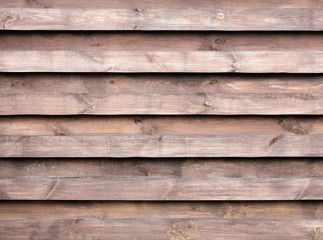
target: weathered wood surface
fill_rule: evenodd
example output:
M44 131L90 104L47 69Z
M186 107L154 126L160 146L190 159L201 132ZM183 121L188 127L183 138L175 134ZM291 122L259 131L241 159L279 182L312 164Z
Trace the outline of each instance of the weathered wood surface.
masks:
M322 8L323 2L322 0L304 0L300 1L296 0L273 0L269 1L263 0L233 0L229 1L225 0L217 0L216 2L212 0L194 1L196 0L175 0L171 1L165 0L157 0L153 1L149 0L93 0L90 1L86 0L81 1L79 0L49 0L2 0L0 3L0 8L85 8L89 9L106 8L122 8L120 9L129 8L133 9L138 8L153 8L180 9L184 8L205 9L210 9L210 7L215 9L222 8L244 9L265 8L285 9L288 8Z
M83 135L81 136L128 135L185 135L189 136L200 135L263 135L300 135L304 134L315 135L323 135L323 118L310 116L293 117L243 116L239 116L239 118L226 116L184 116L174 117L144 116L140 117L110 116L82 116L58 117L42 116L0 117L0 118L0 135L25 136L25 135L34 136L40 135L53 136L59 135L70 136Z
M169 203L155 202L136 203L130 202L76 202L72 203L64 202L2 202L0 206L0 234L4 240L19 239L27 239L36 238L41 240L50 239L106 239L107 235L111 239L186 239L234 239L241 238L249 240L263 239L286 239L290 240L301 239L319 239L322 235L322 204L318 202L307 202L303 203L279 202L246 203L234 202L227 203L215 202L183 203L177 202Z
M288 117L242 117L238 120L232 117L89 117L0 117L0 135L1 149L0 156L5 157L233 157L296 156L323 156L322 144L323 122L321 117L296 118Z
M115 32L104 32L70 31L64 32L48 31L44 32L36 31L25 32L15 31L2 31L0 34L0 50L54 50L87 51L121 51L131 51L135 50L148 51L221 51L225 52L236 51L323 51L323 34L316 32L224 32L129 32L125 33Z
M273 51L269 52L265 51L227 52L205 51L141 51L0 51L0 71L3 72L193 72L206 72L204 73L227 72L256 73L323 73L323 51L289 52Z
M297 178L304 179L317 178L319 181L323 176L323 158L260 158L256 159L252 158L165 158L158 159L148 158L139 159L135 158L114 159L112 158L67 158L63 159L59 158L12 158L14 159L0 158L1 168L1 177L9 179L58 178L75 178L75 181L82 177L91 178L107 179L113 177L127 177L131 178L142 177L149 177L146 179L157 177L174 179L179 178L184 178L190 180L194 179L239 178L243 179L252 178L282 179Z
M58 9L48 8L44 9L38 8L0 8L1 22L0 29L21 30L136 30L175 30L179 31L186 30L289 30L301 30L318 31L323 30L323 10L318 8L310 8L278 9L273 8L253 9L237 9L233 8L215 9L194 9L190 8L180 9L155 9L157 8L141 9L137 8L133 9Z
M301 156L314 157L323 156L323 135L232 135L196 135L192 136L187 135L121 135L99 136L0 136L0 140L1 148L0 157L119 157L117 158L126 157L272 157L276 156L285 157L294 157Z
M1 159L0 196L2 200L145 200L320 200L323 196L323 180L322 175L323 163L322 159L229 159L146 159L82 159Z
M287 114L323 114L323 75L232 75L210 74L206 75L196 74L157 75L151 74L131 74L127 75L115 74L31 74L7 74L0 74L0 115L22 115L29 114L52 115L72 115L76 114L99 115L118 115L141 114L180 115L184 114L219 115L256 114L262 115Z

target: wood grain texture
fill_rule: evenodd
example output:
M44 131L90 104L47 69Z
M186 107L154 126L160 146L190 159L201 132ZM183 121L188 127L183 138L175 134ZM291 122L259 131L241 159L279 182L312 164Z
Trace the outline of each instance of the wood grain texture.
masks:
M323 30L323 10L314 8L274 9L276 8L250 9L216 9L194 9L190 8L180 9L158 9L154 8L138 9L88 9L84 8L80 9L24 8L0 8L0 14L2 17L0 25L1 29L20 30L175 30L179 31L188 30L228 30L232 31L241 30L285 30L318 31Z
M91 115L128 115L149 114L172 115L194 114L209 115L220 115L255 114L263 115L288 114L323 114L323 79L321 74L316 75L233 75L209 74L205 75L197 74L167 74L163 75L145 74L132 74L126 75L114 74L12 74L0 74L0 115L22 115L29 114L52 115L72 115L76 114Z
M244 179L248 178L259 179L263 178L272 179L278 178L282 179L297 178L303 179L308 178L322 179L323 175L323 158L215 158L161 158L157 159L151 158L126 158L122 159L112 158L29 158L16 158L10 159L4 158L0 158L1 170L1 177L10 179L57 178L75 178L76 182L79 178L92 178L107 179L113 177L127 177L131 178L142 177L147 177L147 180L157 177L174 179L183 178L190 180L195 179L239 178Z
M153 8L180 9L184 8L205 9L209 9L211 7L215 9L220 8L246 9L261 8L275 8L279 9L294 8L316 8L321 9L323 4L323 0L304 0L300 1L294 0L273 0L269 1L265 0L246 0L242 1L238 0L233 0L229 1L225 0L218 0L215 2L212 0L194 1L196 0L175 0L171 1L165 0L156 0L154 1L146 0L82 0L41 0L2 0L0 3L0 8L85 8L89 9L106 8L122 8L120 9L129 8L133 9L138 8Z
M323 51L289 52L274 51L270 52L251 51L243 52L225 52L203 51L183 51L179 52L171 51L83 51L0 51L0 72L193 72L203 72L207 73L226 72L257 73L323 73Z
M2 31L0 34L0 50L8 50L12 51L21 50L58 50L81 51L131 51L135 50L148 51L221 51L225 52L236 51L323 51L323 34L316 32L216 32L117 32L105 32L69 31L65 32L49 31L44 32L40 31Z
M161 116L144 116L138 117L128 116L71 116L67 117L33 116L11 117L7 117L0 117L0 135L9 135L13 136L18 135L23 136L27 135L32 136L42 135L43 136L75 136L79 135L86 136L126 135L186 135L190 136L199 135L215 135L219 134L224 135L255 135L259 134L270 135L270 134L277 135L323 135L323 118L310 116L293 117L279 116L281 117L255 116L239 116L239 118L226 116L173 116L169 117Z
M221 157L270 157L277 156L286 157L309 156L316 157L323 156L323 135L201 135L191 136L187 135L113 135L111 136L0 136L0 140L1 148L0 157L119 157Z
M62 202L1 202L0 207L0 233L3 239L28 239L32 238L43 239L105 239L107 235L111 239L193 239L234 239L241 238L253 240L258 239L260 234L263 239L319 239L322 235L322 204L318 202L297 203L293 202L277 202L273 203L265 202L253 202L249 203L235 202L224 203L218 202L202 202L196 203L178 202L166 203L158 202L154 203L150 202L138 203L128 202L78 202L74 203Z
M0 117L0 127L1 157L8 157L232 157L289 156L322 156L321 140L323 131L323 122L321 117L241 117L237 120L233 117L57 117Z
M148 200L279 200L321 200L323 196L322 188L323 182L323 159L292 159L288 160L280 159L162 159L125 159L121 160L115 159L9 159L0 159L2 176L0 180L0 196L2 200ZM69 193L73 188L73 194Z

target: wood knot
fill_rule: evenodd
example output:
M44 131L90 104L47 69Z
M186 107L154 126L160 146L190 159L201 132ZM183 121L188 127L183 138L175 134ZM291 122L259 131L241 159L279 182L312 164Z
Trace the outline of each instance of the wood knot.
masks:
M207 101L204 101L204 105L212 108L212 106L211 102Z
M19 18L15 13L11 13L9 14L4 18L3 23L3 29L9 28L10 26L14 24L14 22Z
M231 218L231 213L228 212L224 214L223 217L224 218Z
M216 80L211 80L210 83L212 85L218 84L218 80L214 79Z
M216 16L217 19L222 20L224 19L224 14L220 12L221 13L217 13Z
M135 11L140 12L144 11L143 10L139 8L135 8Z
M315 240L319 240L320 238L319 233L320 235L320 229L321 228L317 227L313 229L313 234L314 232L312 239Z
M217 39L216 38L215 43L219 45L223 45L224 43L225 42L221 39Z
M133 29L133 30L138 31L140 30L140 28L137 24Z
M234 72L238 72L239 70L239 64L238 63L234 61L231 66L232 66L232 71Z
M174 228L170 227L166 229L166 233L171 237L171 240L187 240L191 239L184 231Z
M143 121L139 118L135 118L134 120L135 124L141 124L142 122Z

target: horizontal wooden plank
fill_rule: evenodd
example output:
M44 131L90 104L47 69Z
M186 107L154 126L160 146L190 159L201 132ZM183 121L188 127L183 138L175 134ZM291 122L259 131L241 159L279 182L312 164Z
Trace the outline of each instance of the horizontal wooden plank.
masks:
M244 221L212 220L213 219L196 220L195 223L202 226L195 230L185 229L185 227L190 228L194 226L189 224L191 219L181 219L187 223L177 227L166 227L169 225L177 225L180 220L159 219L151 218L136 220L138 219L114 219L106 218L104 219L90 219L84 220L74 219L64 220L66 219L18 220L9 220L0 221L0 233L4 232L3 236L6 236L6 240L20 239L28 239L28 236L34 236L38 239L49 239L54 236L57 239L103 239L108 235L110 239L120 239L121 235L125 239L141 239L145 240L154 239L190 239L188 237L195 239L202 237L207 240L220 239L219 236L226 239L234 239L243 236L243 239L259 239L260 234L264 240L269 240L274 238L290 240L301 239L308 239L322 235L316 232L322 227L321 220L313 220L311 221L301 220L290 222L270 220L272 221L252 221L248 220ZM286 231L286 228L294 230ZM279 227L276 226L278 222ZM319 226L314 228L312 226Z
M322 170L323 163L322 159L222 159L160 159L156 160L148 159L128 159L122 160L110 159L11 159L0 159L2 165L0 183L0 200L169 200L287 200L322 200L323 194L321 190L323 185ZM69 193L73 188L73 194Z
M0 158L1 168L1 177L11 179L22 178L26 179L41 178L75 178L75 182L80 178L92 178L107 179L115 177L126 177L130 178L145 177L149 180L155 177L166 178L183 178L189 180L195 179L238 178L265 178L270 179L281 178L295 178L306 179L315 178L319 179L323 177L323 158L242 158L172 158L150 159L146 158L142 159L132 158L119 159L109 158L66 158L62 159L58 158L12 158L14 159Z
M178 202L168 203L156 203L146 202L142 203L112 202L76 202L72 203L64 202L45 202L0 202L0 233L3 239L28 239L32 238L43 239L103 239L107 236L111 239L221 239L235 239L239 238L255 240L261 235L262 239L318 239L321 235L322 202L308 202L304 203L288 202L284 203L280 202L271 203L267 202L235 203L231 202L187 203Z
M224 202L217 201L209 202L148 202L138 202L104 201L72 201L1 201L0 208L0 220L16 220L28 218L44 220L48 218L67 219L82 219L108 217L111 219L145 219L150 218L183 219L187 219L191 218L192 221L199 219L230 220L241 220L246 219L258 221L262 219L267 220L287 221L296 220L321 220L323 216L323 205L321 201L281 201L271 202L267 201L257 202L236 202L238 201Z
M136 30L223 30L285 30L318 31L323 30L323 10L319 8L299 8L277 9L273 8L251 9L219 8L209 9L195 9L187 7L183 9L163 9L149 8L141 9L137 8L133 9L89 9L85 8L79 9L27 8L1 8L0 11L2 18L0 29L21 30Z
M132 135L185 135L189 136L200 135L262 135L295 135L300 134L319 135L323 135L323 118L310 116L304 117L290 117L282 116L278 117L258 116L239 116L239 118L226 116L184 116L172 117L144 116L138 117L128 116L130 117L123 116L119 117L115 116L75 116L63 117L39 116L3 117L0 117L0 135L8 135L35 136L39 135L46 136L54 136L58 135L71 136L83 135L81 136Z
M58 50L81 51L131 51L135 50L148 51L221 51L225 52L236 51L323 51L323 35L318 32L217 32L104 32L70 31L66 32L48 31L44 32L40 31L2 31L0 34L0 50L14 51L21 50Z
M207 73L226 72L257 73L279 73L283 72L292 73L323 73L323 51L294 52L283 52L279 51L267 52L256 52L252 51L242 52L225 52L203 51L184 51L179 52L169 51L170 52L162 51L157 52L151 51L0 51L0 71L3 72L203 72Z
M280 9L293 8L322 8L323 3L322 0L304 0L300 1L294 0L273 0L269 1L249 0L240 1L236 0L226 1L228 0L218 0L215 2L212 0L194 1L196 0L175 0L171 1L165 0L157 0L153 1L147 0L93 0L68 0L70 1L62 0L50 0L52 1L44 0L2 0L0 3L0 8L84 8L88 9L107 8L134 8L161 8L172 9L185 8L204 9L215 8L213 9L222 8L246 9L259 8L276 8Z
M0 127L1 157L8 157L226 157L293 156L322 156L322 145L321 141L323 130L323 121L321 117L278 117L242 117L238 119L230 117L57 117L0 117Z
M233 75L209 74L205 75L197 74L167 74L163 75L145 74L131 74L127 75L115 74L7 74L0 74L0 115L22 115L29 114L52 115L72 115L76 114L91 115L136 115L140 114L181 115L185 114L218 115L257 114L261 115L294 114L323 114L323 75Z
M141 200L179 200L183 201L188 200L222 200L220 201L240 200L323 200L323 192L318 190L323 188L323 179L309 178L304 179L296 178L242 178L184 179L186 178L175 179L138 177L134 178L124 177L120 178L116 177L112 177L108 179L86 178L85 177L76 180L69 178L56 178L12 179L0 178L1 198L7 200L13 199L20 200Z
M0 143L1 147L0 157L270 157L279 156L283 157L314 156L323 156L323 135L195 135L193 136L185 135L112 135L110 136L0 136Z
M126 158L122 159L114 158L31 158L0 158L1 170L1 178L13 179L29 179L72 178L76 181L81 178L92 178L107 179L117 177L121 178L124 177L136 179L138 177L146 177L147 180L151 180L155 177L170 179L184 178L188 180L199 179L236 178L245 179L249 178L258 179L264 178L271 179L295 178L304 179L316 178L320 180L323 176L323 158L215 158L161 158L157 159L149 158Z

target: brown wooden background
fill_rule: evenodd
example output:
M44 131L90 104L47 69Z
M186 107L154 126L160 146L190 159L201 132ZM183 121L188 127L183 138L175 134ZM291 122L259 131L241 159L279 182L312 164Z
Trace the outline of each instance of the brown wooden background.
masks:
M156 0L0 0L0 240L39 239L108 240L149 239L186 240L203 239L255 239L323 240L323 7L323 0L240 1L236 0Z

